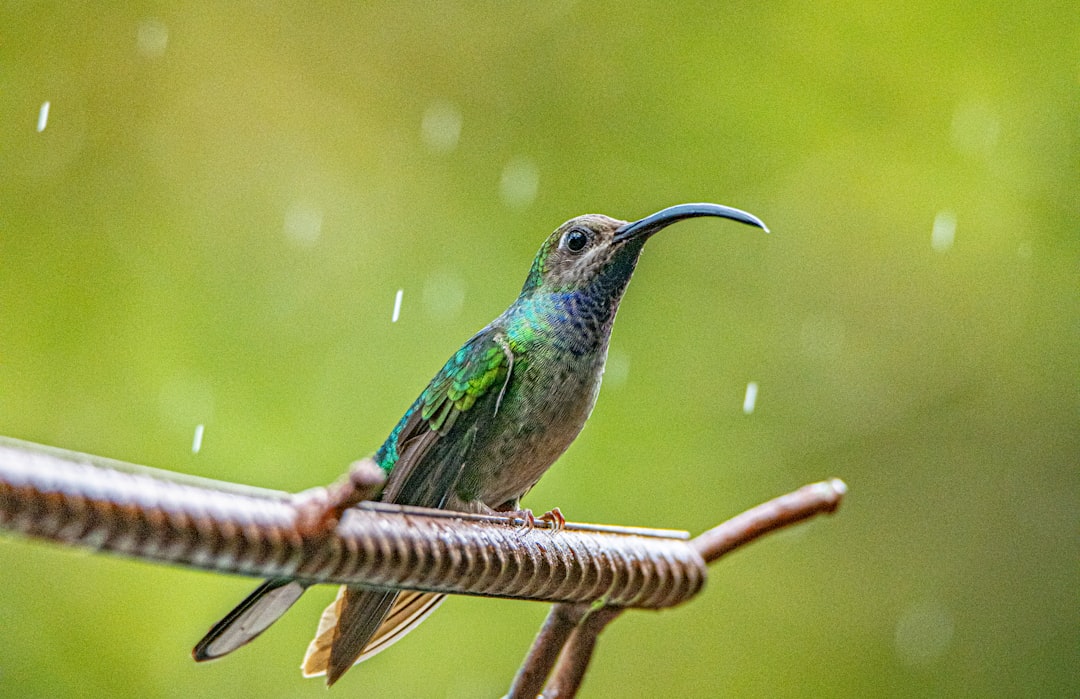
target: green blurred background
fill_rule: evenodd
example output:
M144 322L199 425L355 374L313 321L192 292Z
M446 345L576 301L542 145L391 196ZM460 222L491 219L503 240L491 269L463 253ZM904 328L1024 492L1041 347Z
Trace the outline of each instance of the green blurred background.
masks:
M333 480L352 459L374 450L449 353L514 299L539 242L564 219L587 211L634 219L676 202L709 200L744 208L767 220L774 235L715 220L684 223L650 242L615 327L608 379L587 430L524 502L539 512L558 504L570 519L700 530L765 499L822 477L842 476L852 489L841 514L768 539L715 566L706 592L685 608L625 616L604 635L583 696L1080 696L1080 23L1073 3L923 3L546 4L354 3L255 5L4 3L0 22L0 434L179 471L294 491ZM251 580L141 564L3 536L0 540L0 696L326 696L321 681L301 679L297 666L332 589L315 589L258 642L219 662L197 667L187 654L200 635L254 585ZM403 643L346 676L331 696L500 697L547 609L542 604L455 598ZM743 414L747 382L761 386L754 412ZM195 425L206 425L201 453L191 453ZM399 322L389 322L396 290L404 290Z

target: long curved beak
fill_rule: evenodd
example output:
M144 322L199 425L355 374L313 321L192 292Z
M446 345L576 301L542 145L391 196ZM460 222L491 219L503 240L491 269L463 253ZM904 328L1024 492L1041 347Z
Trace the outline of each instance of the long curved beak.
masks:
M741 210L721 205L709 203L689 203L672 206L634 222L628 223L615 231L614 240L620 243L637 238L648 237L668 226L684 219L708 216L726 218L758 227L768 233L768 227L755 216Z

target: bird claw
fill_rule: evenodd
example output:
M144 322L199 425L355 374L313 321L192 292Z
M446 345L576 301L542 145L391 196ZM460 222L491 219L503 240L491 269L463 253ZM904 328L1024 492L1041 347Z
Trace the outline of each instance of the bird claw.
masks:
M560 531L566 526L566 520L558 507L555 507L550 510L540 517L540 520L549 523L554 531Z
M526 509L505 513L513 519L523 519L526 529L532 529L537 528L539 521L547 524L549 528L556 532L561 530L565 527L566 521L559 508L555 507L538 517L535 516L531 509Z

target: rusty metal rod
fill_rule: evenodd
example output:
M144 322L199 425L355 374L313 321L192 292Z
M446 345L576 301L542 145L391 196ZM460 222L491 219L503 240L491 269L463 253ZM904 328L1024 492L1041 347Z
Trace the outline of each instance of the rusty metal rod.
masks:
M560 532L512 523L509 519L395 507L366 502L346 510L337 526L311 527L299 498L286 493L193 478L0 437L0 528L39 538L149 560L226 573L263 577L293 577L316 583L351 583L428 591L561 602L604 601L608 606L653 608L672 606L692 597L704 584L707 566L682 532L567 524Z
M528 699L553 697L572 699L578 693L601 631L622 614L624 608L576 604L557 604L552 607L547 620L520 668L507 695L508 699ZM807 485L754 507L695 537L691 543L709 564L767 534L822 514L836 513L846 494L847 486L841 479L833 479ZM549 673L552 679L543 684Z

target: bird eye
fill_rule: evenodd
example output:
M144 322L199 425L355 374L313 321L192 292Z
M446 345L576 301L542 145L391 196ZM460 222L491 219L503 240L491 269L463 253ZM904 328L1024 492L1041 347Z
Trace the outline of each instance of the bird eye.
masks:
M581 228L573 228L564 234L562 242L565 248L572 252L579 252L586 247L589 239L587 234Z

